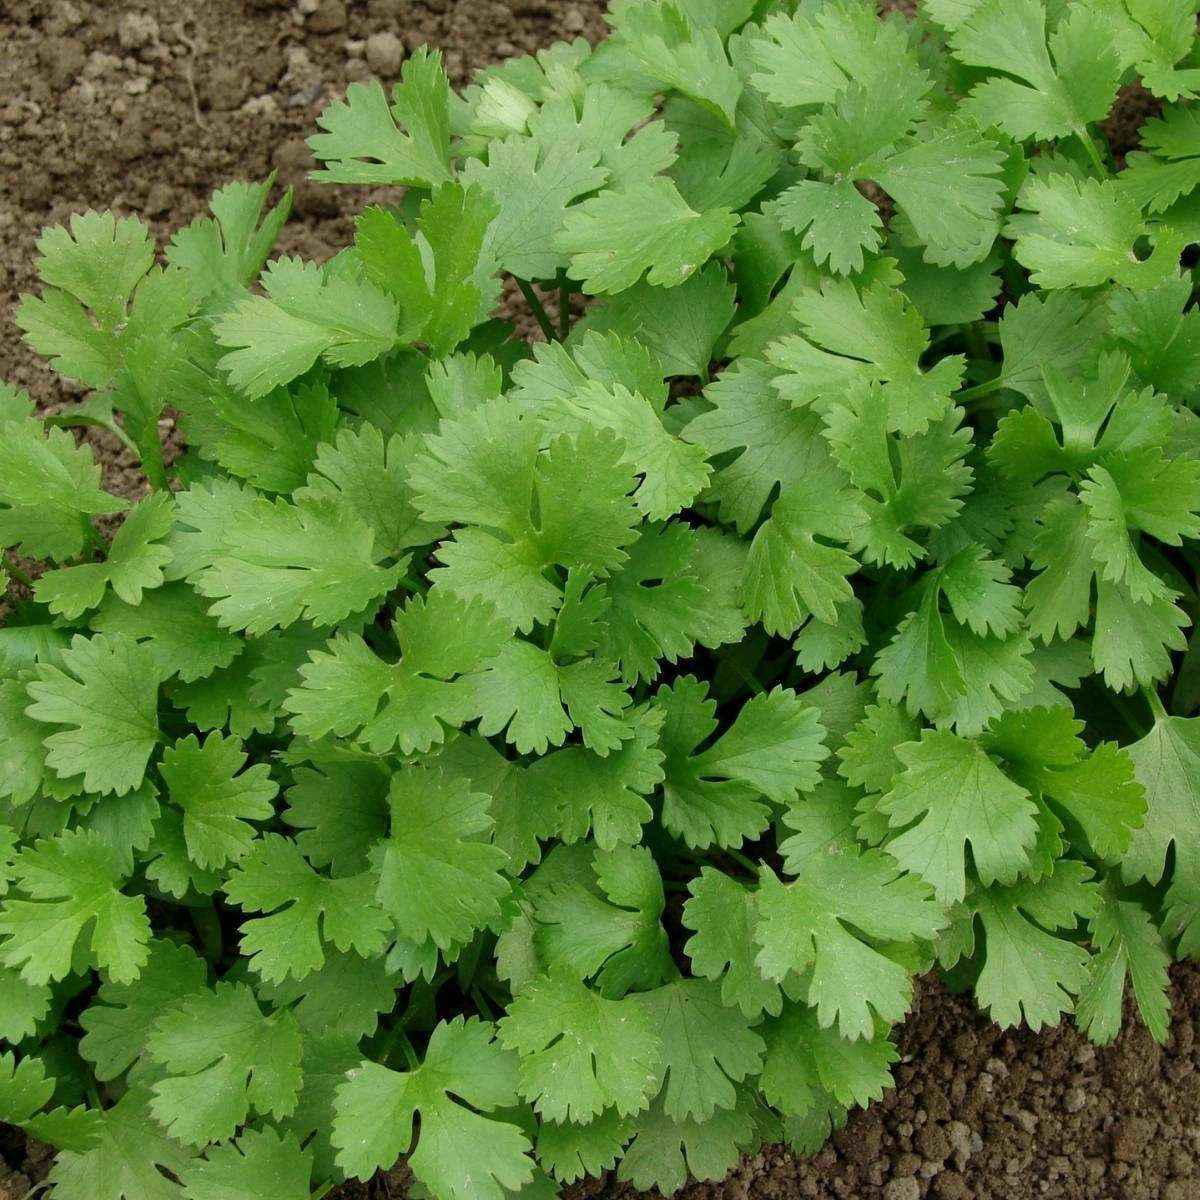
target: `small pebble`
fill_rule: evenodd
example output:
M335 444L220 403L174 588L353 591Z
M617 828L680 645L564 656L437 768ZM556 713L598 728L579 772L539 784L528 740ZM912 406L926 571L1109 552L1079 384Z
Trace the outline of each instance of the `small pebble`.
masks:
M365 53L367 65L373 74L386 78L393 78L399 74L405 51L403 41L392 31L382 31L370 35L366 41Z
M921 1192L920 1185L916 1178L908 1177L904 1178L893 1178L883 1188L883 1200L920 1200Z
M343 0L320 0L316 9L306 20L306 30L316 34L327 34L337 32L345 28L347 23L347 10Z
M158 22L152 15L133 11L124 12L118 19L117 26L118 43L125 51L135 51L159 41L160 32Z

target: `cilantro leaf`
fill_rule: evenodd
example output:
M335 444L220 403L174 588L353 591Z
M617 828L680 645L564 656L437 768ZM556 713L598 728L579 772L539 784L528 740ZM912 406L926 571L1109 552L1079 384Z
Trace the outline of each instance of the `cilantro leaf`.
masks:
M370 873L333 879L314 873L296 844L277 834L266 834L253 844L226 881L224 892L230 901L246 911L272 914L243 923L241 949L258 977L276 983L290 976L300 980L325 963L323 940L344 951L354 950L365 958L384 951L392 922L373 902L376 882Z
M354 82L347 88L345 100L332 102L316 119L323 132L307 140L316 158L326 164L313 177L332 183L382 184L427 187L452 180L450 161L450 87L440 53L420 46L406 61L400 82L393 85L390 103L379 81Z
M251 1112L283 1118L293 1111L301 1082L301 1035L294 1017L287 1010L264 1016L250 986L222 980L214 989L197 992L176 1002L157 1019L145 1045L150 1057L166 1069L166 1077L153 1084L150 1108L156 1120L179 1142L196 1147L230 1138Z
M80 1023L86 1032L80 1043L80 1052L93 1066L97 1078L104 1081L117 1078L142 1056L151 1027L159 1014L172 1003L199 992L206 984L204 962L189 948L156 937L149 942L147 960L133 982L106 981L100 988L93 1002L80 1015Z
M104 971L108 979L124 984L136 978L147 959L150 926L143 897L120 892L121 877L114 849L96 832L68 830L51 839L41 839L21 850L12 867L18 890L30 899L8 896L0 907L0 962L20 969L22 980L35 985L66 977L79 959Z
M684 200L671 180L657 175L619 192L604 191L570 210L553 244L570 257L569 273L584 282L587 292L600 295L620 292L636 284L644 272L649 285L670 288L680 285L728 242L738 226L738 218L729 208L715 208L698 214Z
M841 276L863 270L864 253L874 253L882 243L883 227L878 209L848 179L836 183L807 179L795 183L778 198L779 218L784 227L802 236L802 247L811 252L818 265L828 263L830 270Z
M532 981L521 991L497 1026L500 1044L521 1054L519 1093L531 1101L538 1115L551 1120L588 1122L610 1106L623 1115L632 1115L646 1108L654 1092L663 1047L653 1019L638 996L607 1000L573 978L570 970L560 967Z
M1056 864L1053 873L1035 883L1025 879L1009 887L996 886L974 894L970 903L984 930L988 952L974 989L979 1003L1003 1027L1015 1025L1023 1019L1032 1031L1056 1022L1089 980L1089 954L1083 946L1055 935L1055 930L1073 930L1080 916L1092 917L1099 907L1100 896L1087 865L1067 859Z
M376 900L394 920L400 933L419 945L431 938L441 949L466 941L476 930L500 917L500 901L509 895L511 886L501 873L508 859L503 851L481 839L494 823L487 813L489 797L433 767L413 766L399 770L392 776L388 799L391 819L389 837L377 845L370 858L379 873Z
M877 851L839 856L817 855L810 857L800 878L786 885L767 867L760 873L759 920L753 937L760 948L754 961L765 976L780 983L793 973L811 972L807 982L807 1000L815 1005L822 1028L835 1025L842 1036L851 1039L874 1036L876 1014L886 1022L898 1021L908 1009L912 984L909 972L861 938L892 940L931 939L946 922L944 912L920 878L900 873L893 859Z
M1136 205L1111 180L1077 179L1065 174L1029 177L1016 200L1021 211L1009 216L1004 233L1015 240L1014 256L1031 271L1031 280L1040 287L1051 288L1098 286L1112 281L1133 288L1152 288L1175 274L1185 239L1161 224L1151 233ZM1135 252L1135 242L1148 235L1154 239L1154 251L1144 259Z
M484 1114L513 1105L516 1099L516 1057L495 1043L490 1024L459 1018L435 1026L422 1064L407 1072L398 1072L366 1060L338 1086L334 1105L332 1139L341 1169L363 1180L411 1151L408 1162L416 1179L435 1194L454 1200L501 1200L533 1179L529 1140L516 1125Z
M1179 904L1188 893L1188 882L1200 868L1200 839L1196 835L1200 813L1200 719L1170 716L1157 712L1152 730L1143 738L1126 748L1133 762L1136 780L1145 788L1146 811L1143 826L1135 834L1121 862L1122 877L1129 882L1142 878L1156 884L1164 878L1169 850L1174 845L1174 870L1167 898L1168 908ZM1197 920L1190 906L1182 908L1186 937L1194 939Z
M294 1200L306 1200L310 1193L313 1154L311 1148L302 1149L292 1133L281 1134L270 1128L263 1129L247 1128L235 1141L209 1148L203 1158L193 1158L179 1174L188 1200Z
M782 1013L769 1019L761 1028L765 1048L761 1084L765 1098L783 1113L802 1117L814 1109L840 1115L847 1108L879 1100L892 1082L890 1067L900 1057L894 1045L886 1036L876 1035L851 1041L820 1025L815 1008L789 1002Z
M540 1163L558 1182L571 1183L587 1175L597 1175L614 1166L634 1131L633 1122L610 1108L585 1126L573 1122L561 1123L546 1120L539 1124L537 1140L537 1156Z
M559 269L567 265L566 253L554 242L553 232L561 229L572 201L604 185L609 173L599 162L602 153L596 145L582 143L578 136L542 142L539 138L514 136L490 144L486 164L474 158L462 172L465 183L481 187L496 203L499 215L489 224L482 255L502 269L522 279L553 279Z
M239 739L211 732L202 743L195 735L187 735L164 752L160 772L174 804L183 812L182 829L189 857L201 868L216 868L243 857L250 848L256 832L250 821L267 819L274 814L273 802L279 787L269 776L269 766L259 762L242 771L248 758Z
M400 315L396 302L375 284L345 272L331 273L297 258L279 258L267 266L261 282L268 295L246 294L215 322L217 341L231 350L217 364L227 373L231 384L254 400L306 373L321 356L333 366L359 366L381 356L396 345Z
M62 668L44 662L37 665L38 678L26 684L33 703L26 708L27 715L41 722L67 727L45 737L47 765L64 779L81 775L88 791L123 794L141 785L149 759L158 742L157 690L160 679L153 652L121 635L99 635L88 638L77 634L61 657Z
M100 604L110 586L115 595L130 605L139 604L145 590L157 588L163 581L163 566L174 556L168 547L156 543L170 531L174 518L173 503L169 494L158 492L131 508L114 536L105 560L100 563L86 563L57 569L42 576L35 585L34 596L53 613L73 620Z
M403 559L391 568L377 565L373 530L356 514L330 501L312 499L293 505L279 497L273 501L260 497L233 515L222 532L223 550L195 575L194 586L200 594L214 600L209 610L225 628L243 630L252 637L305 618L318 625L332 625L376 602L399 582L408 560Z
M717 1110L735 1108L738 1098L734 1084L758 1073L765 1045L758 1033L748 1027L746 1018L729 1011L722 1002L720 988L714 983L694 979L675 981L645 994L645 1003L658 1023L663 1046L663 1062L658 1074L665 1080L662 1090L664 1112L673 1120L708 1121Z
M733 596L737 575L717 569L726 559L736 570L743 556L740 544L705 527L693 528L680 522L671 521L643 526L640 538L631 546L627 563L602 586L607 605L595 652L617 663L623 679L630 683L656 678L664 660L670 664L689 656L697 645L712 647L739 640L747 621Z
M897 746L895 753L904 766L876 807L887 816L893 830L901 831L887 841L886 849L901 865L925 879L944 903L953 903L965 897L967 852L982 882L1012 884L1029 868L1037 832L1036 807L1026 790L1007 777L978 744L945 731L923 730L919 741Z
M740 595L748 616L761 622L767 633L788 635L797 631L810 616L829 625L837 621L838 607L855 597L847 578L859 569L859 563L845 550L817 540L817 536L844 544L853 541L867 518L858 496L835 469L829 467L809 472L802 481L790 486L773 505L770 518L755 533L742 577Z
M68 431L57 428L44 429L39 421L29 420L0 422L0 545L18 546L25 555L59 561L80 555L86 537L81 516L117 513L128 507L127 502L101 489L101 468L87 445L78 445Z
M565 665L556 662L550 652L516 638L504 644L499 654L483 662L477 672L465 678L464 683L473 690L480 731L487 737L503 732L520 753L544 754L549 745L561 745L572 728L579 727L588 748L604 757L634 733L624 714L632 699L618 681L616 667L599 660L583 660Z
M1044 140L1081 132L1090 123L1107 117L1121 80L1122 64L1113 44L1113 29L1103 12L1077 5L1047 38L1045 0L989 0L974 11L952 34L949 42L956 56L967 63L1004 72L1016 79L992 76L974 88L963 107L983 125L994 125L1018 140Z
M692 847L734 846L763 832L771 814L764 797L782 805L793 801L801 791L815 787L820 777L818 765L828 754L817 712L788 689L778 689L750 698L724 733L698 754L696 748L707 742L716 730L716 703L708 698L706 686L691 676L684 676L669 687L659 688L653 703L667 715L660 741L666 756L662 820L666 827Z
M737 1107L717 1110L705 1123L689 1118L678 1122L666 1114L661 1096L637 1120L637 1131L618 1168L618 1178L644 1190L655 1188L668 1195L682 1188L691 1176L698 1180L721 1180L736 1165L743 1152L751 1152L760 1145L762 1138L750 1103L743 1101Z
M609 851L595 850L592 861L595 879L549 886L545 894L536 897L534 943L542 962L569 967L581 980L596 975L598 991L607 998L619 998L630 991L653 987L675 973L661 921L664 905L664 894L657 864L646 848L621 845Z
M683 918L685 925L694 931L685 948L697 975L709 980L720 981L722 1002L730 1006L736 1005L746 1017L754 1017L763 1012L778 1014L783 1002L778 983L764 976L757 965L754 932L758 917L755 894L722 872L705 866L688 885L690 897L684 905Z
M1170 1005L1167 996L1169 955L1161 934L1155 926L1150 913L1140 903L1108 894L1090 922L1092 940L1098 951L1090 963L1088 981L1080 990L1076 1007L1076 1020L1094 1044L1107 1044L1115 1038L1120 1030L1126 979L1130 980L1140 1013L1154 1039L1161 1043L1167 1040L1170 1023Z
M308 651L309 662L299 667L300 685L289 690L282 706L291 714L291 728L304 737L355 735L374 752L381 753L398 745L404 754L427 750L445 740L448 728L460 727L477 714L477 699L470 672L505 649L508 626L487 603L477 599L466 600L436 585L425 597L413 596L393 618L392 631L403 652L399 662L389 663L373 652L359 635L338 634L321 650Z
M88 1150L65 1150L58 1155L49 1177L57 1194L65 1200L180 1200L184 1194L178 1184L163 1169L180 1177L194 1153L163 1132L150 1116L150 1093L143 1087L135 1087L125 1093L115 1105L100 1114L100 1133L96 1144Z

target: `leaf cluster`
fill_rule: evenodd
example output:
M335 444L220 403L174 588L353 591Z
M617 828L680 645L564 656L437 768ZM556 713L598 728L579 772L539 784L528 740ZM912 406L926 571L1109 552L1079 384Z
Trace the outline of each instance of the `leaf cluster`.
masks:
M0 384L0 965L0 1118L54 1145L59 1200L300 1200L407 1158L417 1195L442 1200L536 1200L609 1167L641 1189L717 1178L766 1139L807 1151L886 1088L915 978L936 966L1004 1026L1074 1020L1098 1043L1117 1035L1127 981L1152 1035L1168 1035L1167 963L1200 950L1200 673L1192 630L1200 609L1200 331L1194 306L1200 187L1194 3L927 0L911 21L859 0L613 0L604 42L564 44L487 69L456 94L435 51L416 51L395 87L357 82L317 120L318 179L390 189L328 263L272 255L291 202L268 181L218 190L206 215L159 247L139 219L80 213L39 241L40 290L16 309L25 337L85 398L51 416ZM104 428L142 462L143 493L118 497L75 428ZM1135 147L1109 146L1099 124L1133 81L1160 105ZM542 337L523 340L501 295L511 282ZM169 462L158 439L165 414L179 421L186 448Z

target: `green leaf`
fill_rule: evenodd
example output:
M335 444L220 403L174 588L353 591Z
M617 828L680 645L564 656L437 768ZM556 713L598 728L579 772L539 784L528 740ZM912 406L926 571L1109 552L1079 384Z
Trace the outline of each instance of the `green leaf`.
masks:
M377 882L371 873L329 879L314 872L295 843L282 836L268 833L254 842L227 879L224 890L229 901L246 911L272 914L242 923L240 951L260 979L277 983L290 976L299 980L325 964L324 942L368 958L385 950L393 922L373 901Z
M400 82L393 85L390 103L379 81L354 82L347 88L345 101L333 101L316 119L323 132L308 139L314 155L326 165L313 176L330 183L380 184L425 187L451 181L449 116L450 86L439 51L420 47L406 61Z
M582 980L595 975L599 992L607 998L618 999L629 991L652 988L675 973L661 920L664 906L663 884L657 865L647 848L621 845L609 851L595 850L592 860L595 880L551 886L535 902L534 943L540 959L552 968L561 965L568 967Z
M681 284L727 243L738 226L738 217L728 208L716 208L700 214L689 207L671 181L658 175L620 192L602 192L569 211L554 246L571 257L570 272L592 294L613 294L633 286L646 272L646 281L653 286L671 288Z
M904 767L877 805L897 834L889 839L885 848L901 865L927 881L941 900L950 905L966 896L968 856L985 887L997 881L1010 885L1033 864L1031 856L1037 836L1037 809L1028 792L1008 778L977 743L944 731L924 730L919 740L898 746L895 753Z
M1111 1042L1120 1032L1126 980L1130 981L1143 1020L1155 1041L1166 1043L1170 1027L1170 1004L1168 998L1170 956L1150 913L1138 902L1116 898L1110 894L1091 920L1090 929L1097 952L1089 965L1089 979L1080 991L1076 1008L1076 1020L1092 1042L1102 1045Z
M293 1112L301 1082L301 1035L294 1017L287 1010L264 1016L249 986L222 980L214 988L184 997L165 1010L155 1023L145 1045L150 1056L166 1070L166 1077L153 1084L150 1108L156 1120L177 1140L196 1147L231 1138L252 1112L280 1119Z
M571 201L602 186L608 177L608 171L599 165L600 151L595 145L582 145L576 137L543 143L538 138L513 136L489 145L487 165L475 158L468 163L461 176L467 184L480 186L494 201L499 213L489 226L482 255L496 266L522 279L553 279L568 260L564 251L555 244L554 233L562 228Z
M771 516L755 533L741 581L740 595L744 610L770 634L790 635L798 630L810 616L831 625L837 620L839 607L855 597L847 578L858 571L860 563L843 549L816 538L845 543L853 542L867 518L859 498L836 469L814 470L782 493L771 509Z
M1143 878L1154 884L1163 879L1170 848L1174 846L1173 886L1167 897L1169 904L1196 876L1200 863L1200 719L1158 715L1149 734L1125 749L1134 765L1135 778L1145 789L1146 810L1143 827L1136 832L1121 862L1122 877L1128 882ZM1196 917L1187 921L1188 936L1195 937Z
M830 1029L821 1028L814 1008L789 1002L782 1013L769 1019L761 1028L766 1048L760 1085L766 1100L785 1114L804 1117L812 1108L837 1114L854 1105L864 1106L880 1099L892 1083L890 1067L900 1056L895 1046L884 1034L850 1041Z
M553 797L559 812L559 833L567 843L582 840L589 832L601 849L610 850L621 843L636 843L642 839L642 826L652 818L653 810L646 799L663 780L663 752L657 747L663 718L655 708L641 704L628 715L632 736L604 757L582 747L567 746L530 766L529 786L544 797Z
M501 1200L533 1179L533 1163L528 1155L530 1145L522 1130L509 1122L483 1115L515 1104L517 1076L515 1057L494 1042L490 1024L459 1018L435 1026L422 1065L400 1073L370 1061L362 1062L337 1089L331 1136L340 1169L360 1179L369 1179L378 1168L390 1168L399 1157L413 1150L407 1161L415 1178L434 1194L453 1200ZM416 1148L412 1150L416 1119L420 1122Z
M254 400L306 373L321 356L333 367L360 366L381 356L396 345L400 314L394 299L373 283L344 272L333 274L295 257L275 259L264 272L262 282L267 295L245 294L213 326L219 343L232 349L217 364L227 373L231 384Z
M117 513L128 507L128 502L101 490L101 468L87 445L78 445L68 431L58 428L44 429L39 421L29 420L4 422L0 448L0 546L19 546L21 554L60 561L80 555L86 539L81 517Z
M1122 77L1122 64L1113 44L1114 30L1102 12L1082 6L1073 7L1047 40L1045 0L989 0L974 11L951 35L950 44L956 56L970 65L992 68L1014 76L1016 80L993 76L975 87L963 106L981 125L995 125L1017 140L1048 140L1083 131L1090 122L1102 120L1109 113Z
M1010 1027L1023 1020L1035 1032L1046 1024L1055 1024L1089 980L1089 954L1083 946L1055 935L1054 930L1074 930L1080 917L1093 917L1101 900L1086 864L1068 860L1057 863L1052 874L1036 882L1024 880L1010 887L994 886L973 896L970 902L984 929L987 956L975 986L978 1002L1000 1026Z
M571 395L558 398L538 410L552 436L558 434L573 435L584 429L609 430L624 441L625 451L620 461L644 477L632 496L638 507L650 520L664 520L690 505L707 482L710 474L704 450L669 434L650 401L619 384L606 385L590 380L573 390Z
M89 831L66 831L52 839L42 839L21 849L14 863L13 874L19 891L30 899L19 899L10 894L0 908L0 961L21 971L21 978L35 986L67 977L78 960L104 971L107 978L120 984L134 980L147 960L150 926L143 896L122 894L115 852L99 834Z
M720 981L722 1002L729 1007L736 1005L749 1019L765 1012L777 1015L783 1002L778 983L764 976L757 966L754 932L758 919L756 895L721 871L706 866L688 885L690 896L683 908L683 923L695 932L685 945L694 972L703 978Z
M863 939L902 941L931 938L946 922L944 911L921 880L901 873L891 857L872 849L856 855L813 855L800 878L786 885L767 867L761 872L758 899L759 920L753 937L760 948L754 961L765 977L782 983L790 974L810 971L806 999L815 1005L822 1028L836 1025L840 1035L851 1039L874 1036L876 1015L889 1024L902 1018L910 1003L912 986L910 972Z
M209 610L225 628L243 630L252 637L306 618L319 626L333 625L378 601L401 580L408 559L386 568L377 565L373 530L358 515L330 501L313 499L296 504L259 498L235 513L221 532L222 550L194 577L195 590L214 601Z
M521 1054L519 1093L532 1102L540 1118L586 1123L611 1106L624 1116L642 1112L654 1094L663 1047L651 1015L637 996L609 1001L576 980L567 968L559 968L530 982L509 1006L508 1012L497 1025L500 1044Z
M174 235L165 253L168 264L179 269L190 285L193 300L197 303L240 287L248 287L261 269L291 209L292 194L289 188L276 205L264 214L264 209L275 178L273 174L261 183L230 182L214 192L209 204L213 217L198 217Z
M459 728L477 714L476 697L469 673L504 649L510 628L488 604L478 599L466 600L436 585L425 597L413 596L392 619L392 632L403 653L398 663L388 663L373 652L359 635L339 634L322 650L309 650L307 663L299 667L300 685L289 690L283 703L295 732L309 738L354 735L377 754L399 746L402 753L425 752L446 739L448 729Z
M481 839L494 824L487 812L489 797L439 769L415 765L395 771L389 791L390 834L370 855L380 874L376 900L394 920L400 933L418 945L431 938L441 949L469 940L475 931L500 917L500 901L509 895L511 886L501 873L508 859L504 852Z
M249 822L265 820L274 815L273 802L279 787L269 776L269 766L259 762L242 771L248 759L239 738L210 733L203 742L190 733L164 752L160 773L168 788L171 802L183 811L183 833L189 857L201 868L216 868L241 859L250 848L257 830Z
M841 276L863 270L864 253L873 254L882 243L883 225L877 208L849 180L833 183L810 179L795 183L778 198L778 209L781 225L802 236L802 248L811 252L818 265L828 263L830 270Z
M663 1046L663 1060L659 1077L665 1080L662 1091L664 1113L675 1121L707 1122L717 1110L735 1108L738 1098L734 1085L759 1072L765 1045L759 1034L747 1026L747 1018L729 1010L723 1003L720 988L713 982L680 979L645 994L645 1003L658 1024Z
M206 965L192 950L157 937L148 943L148 959L133 982L105 982L90 1005L80 1015L80 1023L86 1032L80 1043L80 1052L93 1066L97 1079L104 1081L115 1079L135 1064L143 1054L150 1031L159 1014L176 1001L197 993L206 985Z
M63 1150L57 1157L49 1176L56 1195L65 1200L182 1200L184 1193L175 1180L184 1172L194 1153L163 1132L149 1114L150 1094L144 1087L137 1087L126 1092L116 1104L100 1114L101 1127L98 1141L90 1150Z
M176 582L143 593L139 602L129 604L114 593L107 594L90 620L90 627L98 633L124 637L147 647L152 653L157 673L164 681L177 676L182 682L192 682L230 665L243 649L243 639L221 627L208 612L208 603L183 582Z
M174 505L169 493L156 493L130 509L115 534L104 561L59 568L37 579L34 590L35 598L53 613L74 621L87 610L99 606L109 588L120 599L131 605L139 604L145 590L160 587L163 581L163 567L174 556L169 548L155 543L166 536L174 523Z
M193 1158L179 1174L188 1200L309 1200L313 1156L311 1148L302 1150L293 1134L280 1134L273 1130L248 1128L236 1141L208 1148L204 1158Z
M740 640L747 621L736 601L735 589L743 552L741 544L706 527L694 528L673 520L660 525L646 525L630 550L628 562L602 587L607 603L599 631L596 653L616 663L626 683L655 679L663 662L673 663L692 654L696 646L713 647ZM729 573L717 569L727 564L735 569Z
M659 1097L637 1120L637 1131L620 1164L617 1177L642 1190L657 1188L668 1196L683 1187L690 1177L700 1180L720 1181L731 1171L743 1154L753 1152L761 1142L761 1133L745 1094L739 1107L716 1111L708 1121L700 1122L690 1119L675 1121L666 1114L663 1100Z
M82 775L87 791L123 794L141 785L151 753L158 743L157 690L160 679L153 652L121 635L99 635L88 638L77 634L61 657L62 668L41 662L37 666L38 677L26 686L33 703L26 708L27 715L41 722L67 727L45 737L47 765L64 779Z
M778 688L750 699L719 738L697 754L697 747L708 742L717 728L715 702L707 698L707 688L691 676L683 676L671 686L658 689L653 703L667 715L660 743L666 755L662 818L665 826L692 847L735 846L764 832L771 813L763 798L785 806L802 791L814 788L820 777L818 765L827 755L817 711L787 689Z
M587 1125L542 1121L539 1126L536 1149L538 1160L556 1181L572 1183L588 1175L597 1176L615 1165L626 1143L634 1132L634 1123L610 1108Z
M1150 232L1137 206L1111 180L1075 179L1068 175L1030 176L1016 200L1021 211L1009 217L1003 232L1015 240L1014 255L1031 273L1032 282L1042 288L1086 287L1103 285L1111 281L1132 288L1152 288L1176 273L1184 239L1164 225ZM1147 235L1154 240L1154 250L1147 258L1138 254L1134 244Z

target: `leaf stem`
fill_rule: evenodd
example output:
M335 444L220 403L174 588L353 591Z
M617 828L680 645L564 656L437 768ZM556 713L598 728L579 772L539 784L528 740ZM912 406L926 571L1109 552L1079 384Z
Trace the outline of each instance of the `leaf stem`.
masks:
M724 664L738 677L755 696L764 694L766 690L758 679L745 666L726 653L717 652L717 657Z
M540 299L529 282L519 277L514 276L519 288L527 302L534 317L548 341L553 342L559 340L558 336Z
M757 878L759 871L759 866L755 863L746 855L737 849L725 847L723 852Z
M223 951L223 940L219 917L210 898L207 904L193 907L190 910L193 925L201 940L205 955L211 961L215 963L221 959Z
M984 397L1002 389L1005 385L1002 373L992 379L959 391L954 398L956 402L969 401Z
M311 1193L310 1200L322 1200L332 1189L334 1185L334 1180L328 1180L319 1187L317 1191Z
M1168 719L1168 714L1162 702L1155 689L1145 686L1142 690L1142 695L1147 702L1156 721L1156 722Z
M11 579L31 590L35 587L35 581L31 575L13 562L10 558L4 556L2 561L4 570Z
M1101 179L1107 178L1109 173L1102 159L1094 140L1086 126L1081 126L1075 129L1075 133L1082 145L1097 175Z
M564 269L560 268L558 273L559 295L559 334L560 340L566 340L570 332L570 298L573 293L573 289Z

